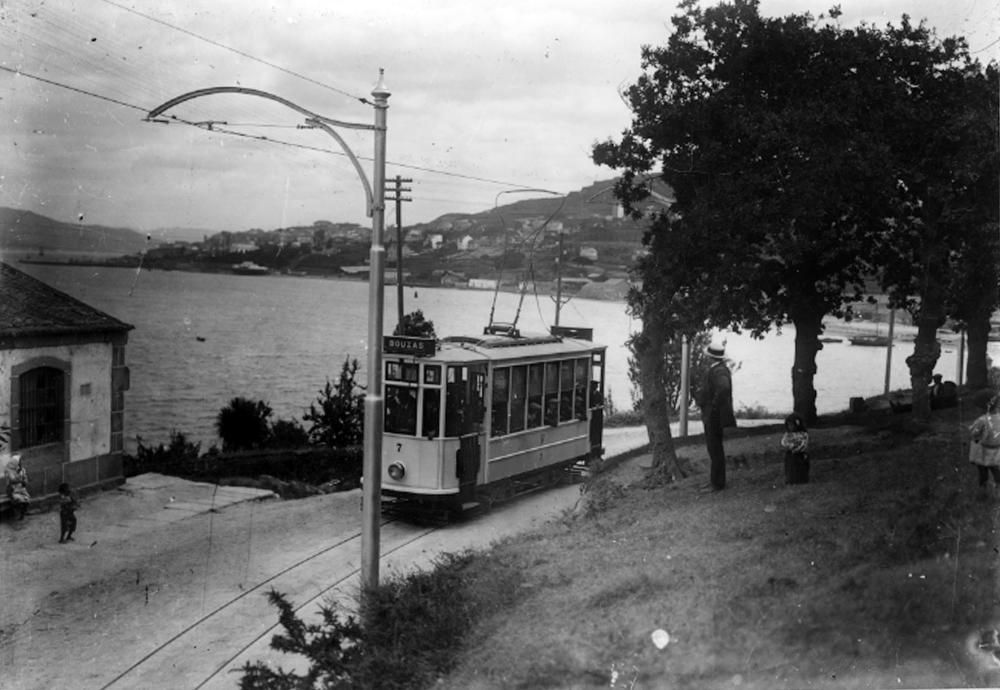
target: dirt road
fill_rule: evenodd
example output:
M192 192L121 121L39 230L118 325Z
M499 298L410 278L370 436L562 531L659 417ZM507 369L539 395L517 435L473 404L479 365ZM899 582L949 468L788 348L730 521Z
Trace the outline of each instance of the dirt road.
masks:
M164 489L146 493L129 488L84 498L76 543L58 545L58 512L31 515L24 526L0 525L0 661L4 669L3 688L235 688L240 675L233 672L249 660L270 659L288 668L295 660L272 654L267 645L277 626L277 613L266 601L266 593L273 588L286 594L308 620L326 597L351 604L356 587L360 555L360 493L355 491L296 500L244 501L219 509L171 500L170 487L182 484L164 477ZM440 553L485 546L499 538L525 532L573 507L580 498L579 485L567 485L518 499L468 521L436 529L395 522L384 524L381 535L382 573L426 565ZM777 440L768 435L728 441L731 454L777 447ZM633 434L611 433L615 453L645 442ZM639 456L613 470L624 475L637 473L648 457ZM697 461L704 456L703 446L694 442L682 451ZM828 430L843 438L845 430ZM189 508L176 520L179 508Z
M360 493L356 491L291 501L270 500L245 502L137 531L123 529L118 537L105 531L95 545L87 532L106 510L105 501L125 510L129 496L102 495L84 501L76 543L63 545L56 543L58 516L55 512L31 515L23 527L0 525L2 560L0 657L4 688L158 688L235 687L239 677L227 671L268 655L267 645L278 621L265 596L272 587L284 593L308 615L326 597L340 597L349 603L356 588L360 549ZM382 572L427 564L438 553L482 545L545 520L577 500L578 486L567 486L521 499L473 521L437 529L393 522L384 525L381 534ZM148 511L170 509L149 505Z

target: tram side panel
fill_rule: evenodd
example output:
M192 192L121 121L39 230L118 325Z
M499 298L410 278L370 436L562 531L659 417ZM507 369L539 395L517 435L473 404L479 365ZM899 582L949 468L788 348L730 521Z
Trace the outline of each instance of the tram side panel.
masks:
M589 424L585 419L552 427L546 427L489 440L489 454L485 481L489 483L538 470L554 465L564 464L588 455L590 448Z

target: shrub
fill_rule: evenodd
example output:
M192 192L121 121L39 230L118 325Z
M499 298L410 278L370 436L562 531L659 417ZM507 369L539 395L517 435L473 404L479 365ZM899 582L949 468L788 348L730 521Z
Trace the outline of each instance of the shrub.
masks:
M310 442L338 448L361 444L363 439L364 409L364 388L356 382L356 375L360 365L357 359L346 358L335 386L328 379L315 404L311 404L308 412L302 416L304 420L311 423L308 433Z
M436 561L434 569L395 576L367 593L363 600L364 626L351 616L342 621L334 605L323 605L320 623L306 624L296 616L294 608L281 593L271 590L269 600L279 609L279 621L285 631L272 637L271 646L276 650L305 656L310 664L303 676L258 662L244 664L240 690L288 690L304 688L377 688L381 689L429 687L452 668L458 650L466 643L476 624L514 601L522 581L521 571L495 557L464 554L445 554Z
M189 443L184 433L176 431L171 431L169 444L165 446L161 443L154 447L144 445L141 438L137 439L138 443L135 457L127 456L125 460L125 476L133 476L147 472L157 472L169 474L188 475L197 473L197 463L200 453L200 443Z
M266 402L237 397L232 399L228 405L220 410L216 422L216 429L223 442L223 451L230 451L263 447L268 440L270 433L268 421L273 411Z
M268 446L274 448L299 448L308 445L309 441L309 435L301 424L295 419L288 420L278 419L271 426L269 430L268 441Z

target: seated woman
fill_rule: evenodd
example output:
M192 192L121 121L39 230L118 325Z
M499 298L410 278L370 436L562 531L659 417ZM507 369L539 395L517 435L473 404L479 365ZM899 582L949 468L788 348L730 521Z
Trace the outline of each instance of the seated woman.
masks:
M28 490L28 477L19 454L14 454L6 465L4 474L7 482L7 493L16 516L18 520L24 520L30 501L30 494Z

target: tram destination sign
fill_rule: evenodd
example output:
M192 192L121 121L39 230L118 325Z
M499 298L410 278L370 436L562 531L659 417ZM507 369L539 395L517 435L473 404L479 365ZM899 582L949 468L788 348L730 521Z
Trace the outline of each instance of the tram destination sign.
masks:
M383 336L383 350L385 354L395 354L419 356L433 356L436 352L436 340L433 338L426 338L407 336L397 336Z

